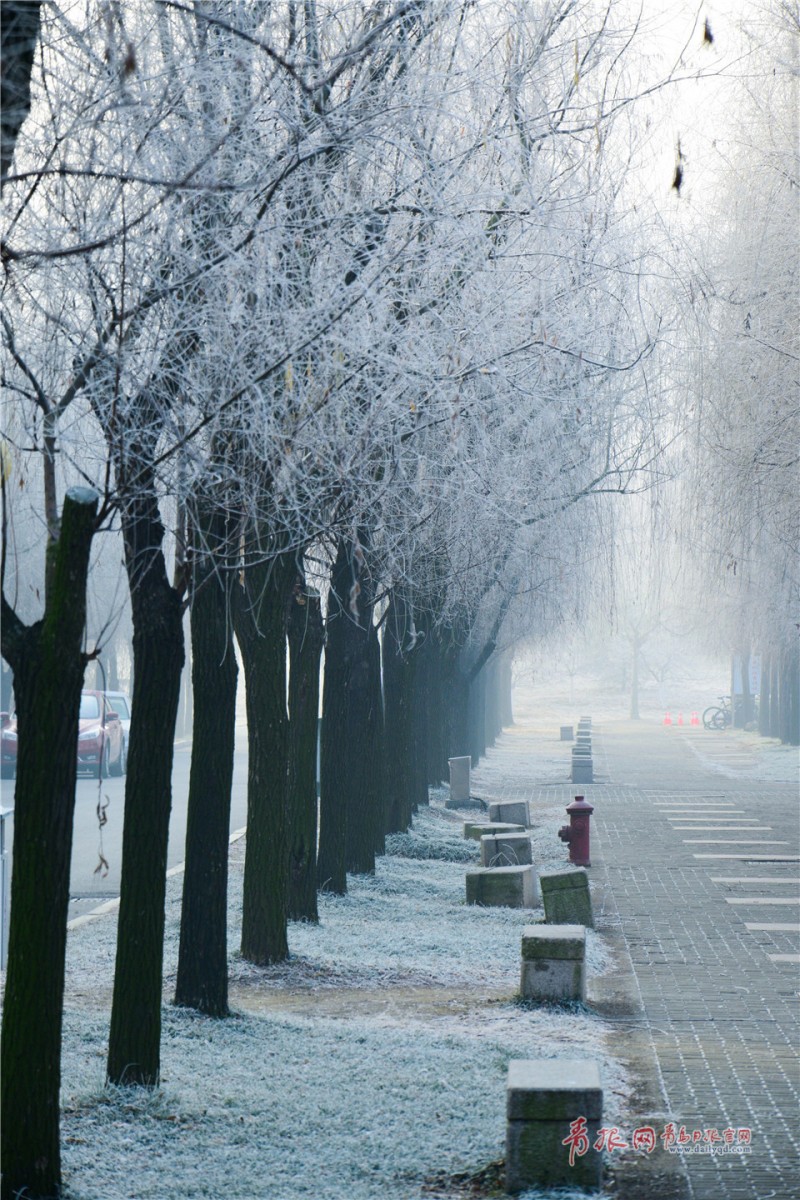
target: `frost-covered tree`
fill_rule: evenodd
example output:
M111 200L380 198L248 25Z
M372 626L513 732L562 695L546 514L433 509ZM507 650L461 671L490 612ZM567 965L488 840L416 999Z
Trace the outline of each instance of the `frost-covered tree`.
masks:
M705 197L701 223L707 234L693 285L701 321L694 382L693 448L695 503L689 507L693 541L701 553L698 570L713 599L716 631L740 659L762 655L761 730L794 742L800 740L797 615L800 598L800 564L797 553L800 414L797 383L800 278L798 136L799 81L797 7L777 3L749 11L740 32L742 60L726 87L727 106L715 112L715 148L709 151L717 198ZM750 722L752 699L745 690L739 722Z

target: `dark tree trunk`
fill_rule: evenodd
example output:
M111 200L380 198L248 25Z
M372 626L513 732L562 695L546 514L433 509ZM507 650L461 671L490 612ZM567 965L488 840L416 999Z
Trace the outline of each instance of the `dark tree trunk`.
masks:
M446 758L466 756L470 754L469 683L456 664L450 663L443 690L443 700L448 728L447 752ZM449 778L449 769L445 778Z
M289 835L289 884L288 917L293 920L317 921L317 799L316 776L320 661L324 637L319 595L305 586L304 578L296 581L289 612L288 637L290 660L289 689L289 766L288 789Z
M780 709L781 702L780 695L780 654L776 653L771 657L770 670L770 708L769 733L771 737L779 738L781 730Z
M501 729L508 728L514 725L512 694L513 682L513 670L511 657L507 655L501 660L500 683L500 723Z
M741 656L742 689L740 707L733 724L745 729L753 721L753 699L750 689L750 652L749 647Z
M448 777L447 771L448 725L446 718L444 677L441 649L436 635L433 631L427 640L428 644L425 650L425 665L420 685L424 689L427 699L426 751L427 781L431 786L440 786Z
M344 701L345 689L345 664L343 648L338 635L343 631L340 624L326 624L321 737L320 745L320 822L317 869L317 883L320 890L341 895L347 892L346 871L346 827L347 815L346 774L348 767L346 748L347 720Z
M11 166L16 141L21 127L30 110L30 81L39 29L41 4L40 0L3 0L0 12L0 186L4 185Z
M380 689L380 650L377 632L373 623L372 591L369 579L364 579L358 598L359 616L358 624L353 623L352 655L349 659L346 704L348 721L347 740L349 765L348 814L346 825L346 864L348 872L360 874L374 873L376 849L380 842L384 826L384 797L382 759L382 701Z
M408 828L415 803L414 740L415 725L414 720L414 665L406 648L409 636L409 615L407 607L402 598L393 591L383 627L383 672L386 730L386 749L385 764L387 833L404 831Z
M165 890L174 738L184 653L182 604L179 593L168 582L162 547L164 532L155 495L143 482L141 491L121 512L132 607L134 678L125 801L118 935L107 1067L108 1079L113 1084L156 1086L159 1080Z
M770 724L771 696L771 656L763 654L762 659L760 692L759 699L759 732L761 736L769 736Z
M229 540L228 523L223 512L200 516L205 550L198 550L193 562L191 627L193 699L193 728L180 937L175 1004L195 1008L209 1016L223 1017L228 1014L227 929L227 893L230 814L234 751L237 668L231 628L230 577L215 566L214 549L225 550Z
M796 645L785 653L781 665L780 688L780 736L783 744L800 745L800 655Z
M321 827L317 878L320 887L342 895L346 890L346 872L365 873L373 872L382 816L382 781L380 767L382 712L379 645L373 622L372 582L367 569L364 548L369 541L362 531L359 543L341 540L332 570L327 615L321 762Z
M498 693L499 689L498 672L498 661L495 657L488 665L485 690L485 745L489 747L493 746L500 731L498 710L499 706Z
M77 758L78 718L86 658L81 652L86 612L86 585L98 496L88 489L72 489L65 498L59 539L53 554L54 569L43 619L30 627L24 626L3 599L3 655L13 668L18 722L18 749L9 946L2 1028L2 1200L21 1195L32 1198L57 1196L61 1186L59 1119L60 1061L65 957Z
M427 740L428 730L431 719L431 713L427 688L427 659L429 644L427 633L422 631L422 641L414 648L412 663L414 667L412 697L412 758L414 810L429 803L428 784L428 753Z
M270 561L249 566L244 573L245 587L237 589L234 607L235 629L245 670L248 735L248 802L241 953L249 961L262 965L284 960L288 955L287 928L288 878L287 786L288 782L288 719L286 703L286 641L289 598L296 573L294 555L282 552Z
M375 856L385 854L385 841L387 814L386 803L386 744L384 707L381 680L381 653L380 640L370 612L367 652L368 681L368 698L367 723L365 731L367 742L370 749L366 764L365 797L367 820L365 827L365 838L372 832L372 853L369 857L370 865L363 869L375 870Z
M486 669L484 666L468 685L467 703L468 709L468 748L467 753L472 757L472 765L474 768L485 754L486 747L485 740L485 709L486 687Z

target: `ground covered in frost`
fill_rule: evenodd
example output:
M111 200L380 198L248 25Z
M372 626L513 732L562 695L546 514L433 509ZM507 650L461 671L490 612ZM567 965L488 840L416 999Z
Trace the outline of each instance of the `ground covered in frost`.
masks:
M465 906L464 871L478 860L478 843L464 841L460 817L434 803L416 816L413 831L392 838L374 877L354 878L347 897L322 897L320 926L294 924L290 930L291 961L276 968L258 969L231 955L233 1017L215 1022L168 1004L176 963L181 877L169 880L161 1087L154 1095L103 1087L116 920L112 914L70 932L63 1070L64 1166L68 1200L182 1200L191 1197L264 1200L422 1200L426 1197L476 1195L447 1180L476 1175L503 1157L506 1068L511 1057L591 1056L599 1062L606 1092L605 1117L619 1123L626 1094L625 1076L605 1049L603 1022L583 1006L526 1008L516 1001L521 927L542 913ZM243 848L241 841L231 849L230 946L238 945ZM608 960L601 938L589 930L590 973L604 970ZM541 829L542 854L563 865L563 850L550 828Z

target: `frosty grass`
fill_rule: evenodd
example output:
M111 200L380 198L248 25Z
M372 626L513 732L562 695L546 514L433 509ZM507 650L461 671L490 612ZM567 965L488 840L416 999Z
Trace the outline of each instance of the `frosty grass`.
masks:
M116 923L110 915L70 932L62 1081L64 1172L67 1200L180 1200L191 1197L285 1200L422 1200L424 1180L479 1170L504 1153L506 1072L509 1058L572 1055L598 1060L604 1085L606 1123L618 1123L627 1088L621 1068L605 1051L602 1022L584 1009L524 1008L513 1000L518 987L521 928L542 913L465 906L464 870L478 859L478 843L464 841L461 822L438 806L435 792L432 807L417 814L412 832L393 837L374 877L351 878L347 897L321 897L321 924L290 926L291 961L261 970L232 955L233 1017L219 1022L172 1006L182 878L168 881L161 1089L107 1089L104 1080ZM560 807L538 815L545 823L534 843L538 866L563 865L563 849L554 835L564 810ZM235 844L231 856L229 946L239 945L243 843ZM587 969L596 975L609 963L601 937L588 930ZM302 1011L281 1011L281 998L291 994L296 1009L299 995ZM369 1007L358 1003L365 995L378 1000Z

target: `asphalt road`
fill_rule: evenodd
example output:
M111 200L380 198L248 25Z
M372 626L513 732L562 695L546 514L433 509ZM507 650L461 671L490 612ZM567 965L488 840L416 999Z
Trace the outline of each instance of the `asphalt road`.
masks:
M119 894L125 778L110 778L102 781L80 778L77 782L70 887L70 919L88 912L98 904ZM184 860L186 819L191 749L190 743L178 743L175 748L172 788L173 792L167 867L175 866ZM242 727L237 733L230 827L232 833L246 824L246 793L247 771L246 732ZM13 806L13 781L2 780L2 806L6 808ZM107 822L100 831L98 824L97 809L99 798L104 803ZM13 817L6 826L6 847L10 856L13 834ZM100 862L101 853L106 862L106 867Z

